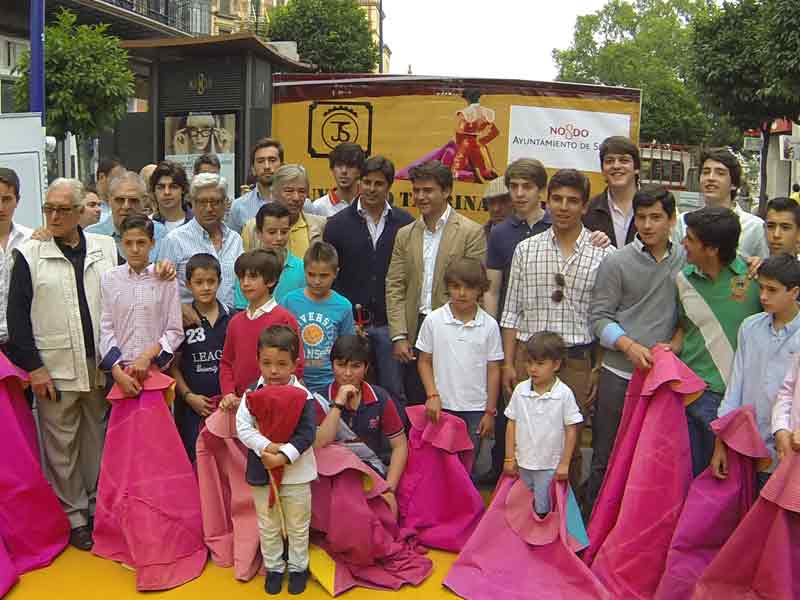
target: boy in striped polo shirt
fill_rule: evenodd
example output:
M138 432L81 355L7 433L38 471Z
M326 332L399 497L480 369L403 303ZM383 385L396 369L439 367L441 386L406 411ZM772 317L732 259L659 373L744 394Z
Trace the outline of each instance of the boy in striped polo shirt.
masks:
M679 327L671 346L679 351L679 358L707 383L707 390L686 409L692 454L693 473L696 477L708 466L714 449L715 439L709 425L717 416L717 411L730 378L740 325L748 317L761 311L758 283L749 278L747 264L736 255L741 228L738 218L729 208L702 208L685 215L687 230L682 243L686 251L688 265L677 275Z

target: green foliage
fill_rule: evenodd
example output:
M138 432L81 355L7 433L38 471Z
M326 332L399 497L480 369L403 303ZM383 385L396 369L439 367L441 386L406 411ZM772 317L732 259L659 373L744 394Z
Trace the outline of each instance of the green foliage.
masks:
M378 63L379 50L372 37L367 16L356 0L290 0L286 5L273 9L270 18L269 37L275 41L297 41L299 53L303 60L313 63L323 72L372 72Z
M778 92L792 98L800 98L800 11L797 0L770 0L764 3L764 20L769 31L780 35L769 35L763 42L763 53L770 58L766 68L768 78L778 86ZM800 112L799 107L794 114Z
M698 92L691 79L690 48L690 21L705 5L704 0L609 0L599 12L577 18L573 41L567 50L553 50L553 57L559 69L558 79L564 81L622 86L643 89L640 140L650 142L697 144L708 140L711 136L726 138L739 135L728 127L720 127L719 119L703 107Z
M77 18L72 12L62 9L57 16L56 23L45 28L45 88L46 126L48 134L63 139L67 131L84 138L99 136L101 131L112 128L126 113L127 101L134 91L134 76L129 67L127 52L119 46L119 39L106 34L107 25L76 25ZM17 69L21 76L16 82L14 91L17 110L26 111L29 105L30 54L25 52Z
M703 95L707 102L741 129L758 128L762 131L762 167L760 196L762 207L766 200L767 166L771 121L785 117L796 118L800 109L800 86L797 81L800 72L791 70L791 65L800 65L800 60L796 57L786 65L776 66L775 47L785 44L789 47L800 48L800 29L785 30L783 17L775 16L780 10L797 13L796 0L789 2L778 0L740 0L736 3L726 2L721 6L711 3L694 20L692 27L692 68L695 79L703 82ZM792 18L798 20L796 13Z

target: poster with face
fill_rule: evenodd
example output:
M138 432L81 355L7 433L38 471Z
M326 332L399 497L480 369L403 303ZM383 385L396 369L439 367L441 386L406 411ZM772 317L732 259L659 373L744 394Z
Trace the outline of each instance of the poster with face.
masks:
M203 154L215 154L220 161L221 169L220 173L226 180L229 198L235 189L235 153L236 131L236 114L190 113L184 116L170 116L164 118L164 157L181 165L187 171L187 175L191 180L195 160Z

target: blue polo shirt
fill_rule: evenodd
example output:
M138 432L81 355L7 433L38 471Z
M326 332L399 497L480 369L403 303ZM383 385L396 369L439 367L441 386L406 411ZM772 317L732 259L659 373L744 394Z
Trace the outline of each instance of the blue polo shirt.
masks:
M502 271L502 279L501 290L497 312L502 313L504 305L510 270L514 252L517 246L521 241L545 231L551 227L552 221L549 213L545 212L541 220L530 227L526 221L521 220L513 214L500 223L492 227L489 233L487 255L487 269Z

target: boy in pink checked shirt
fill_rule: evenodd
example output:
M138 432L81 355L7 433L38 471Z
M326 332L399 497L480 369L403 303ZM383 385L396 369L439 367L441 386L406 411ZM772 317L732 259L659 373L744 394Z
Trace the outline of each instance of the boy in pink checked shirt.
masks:
M141 215L134 215L126 218L120 226L123 249L132 253L127 262L105 273L100 284L103 305L100 331L100 353L102 357L100 368L111 373L114 380L127 397L137 396L153 364L161 370L166 369L184 338L177 280L163 281L156 274L154 265L150 264L149 253L154 244L153 222Z

